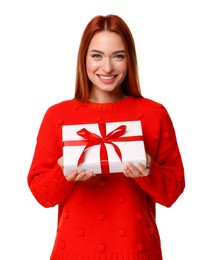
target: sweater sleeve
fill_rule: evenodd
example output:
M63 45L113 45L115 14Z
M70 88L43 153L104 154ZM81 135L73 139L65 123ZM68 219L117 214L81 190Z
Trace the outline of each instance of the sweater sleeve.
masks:
M62 157L62 147L60 137L61 133L61 121L55 120L56 116L52 113L52 109L48 109L45 115L41 124L37 138L37 141L32 162L29 171L27 180L30 189L32 193L36 199L42 206L47 207L52 207L62 202L70 193L74 185L74 182L68 182L65 178L63 173L57 162L58 158Z
M141 188L156 202L167 207L169 207L174 203L184 190L185 186L184 170L182 161L181 156L177 142L175 131L170 117L167 111L163 108L164 113L160 122L159 132L157 140L157 149L156 154L152 160L152 164L150 170L150 174L146 177L140 177L134 179Z

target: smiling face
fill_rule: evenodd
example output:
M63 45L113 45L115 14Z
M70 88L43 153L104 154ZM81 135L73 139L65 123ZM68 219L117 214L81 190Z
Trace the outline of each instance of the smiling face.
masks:
M120 36L116 33L108 31L102 31L95 34L90 43L88 49L86 57L86 66L88 78L92 82L90 94L90 100L98 102L108 102L118 100L123 98L124 96L121 89L121 85L126 76L127 72L127 62L125 49L124 44Z

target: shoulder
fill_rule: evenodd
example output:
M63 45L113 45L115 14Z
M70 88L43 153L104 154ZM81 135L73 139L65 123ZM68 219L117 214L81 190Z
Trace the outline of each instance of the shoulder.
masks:
M145 106L151 108L164 108L164 105L157 101L144 97L140 98L139 99L139 103L143 106Z
M44 113L43 120L41 121L48 123L57 124L61 124L64 120L66 118L71 116L69 115L73 115L73 113L71 113L77 109L77 101L73 99L71 100L65 100L54 104L47 108L45 112Z
M49 110L49 112L54 113L58 112L62 110L64 111L70 109L75 109L78 103L78 101L74 99L70 99L72 100L66 100L59 102L55 104L54 104L47 109L47 113Z
M46 116L60 117L62 115L68 114L72 111L77 110L78 105L78 101L74 99L70 99L72 100L65 100L52 105L49 107L47 109L45 113Z
M160 102L147 98L143 97L141 98L137 98L135 102L138 109L138 110L142 111L143 114L146 115L158 116L161 117L167 114L168 114L166 107L161 103Z

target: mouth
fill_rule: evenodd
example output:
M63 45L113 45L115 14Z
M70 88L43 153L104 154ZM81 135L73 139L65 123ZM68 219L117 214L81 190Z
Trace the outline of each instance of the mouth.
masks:
M108 75L110 76L106 75L107 76L103 75L99 75L98 73L98 77L101 82L101 83L106 84L110 84L114 83L117 76L118 75Z
M111 76L98 75L99 78L103 80L109 80L107 81L113 80L116 76L113 75Z

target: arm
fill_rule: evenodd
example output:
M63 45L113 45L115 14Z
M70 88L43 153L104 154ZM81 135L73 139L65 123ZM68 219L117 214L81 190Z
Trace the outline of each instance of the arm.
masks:
M46 113L41 124L38 135L34 155L28 175L28 179L27 179L29 187L32 193L38 202L45 207L52 207L62 202L70 193L74 185L74 181L67 181L60 166L59 166L57 162L58 158L62 156L61 127L61 123L57 119L58 123L57 123L52 113L52 109L49 109Z
M169 208L177 199L183 191L185 186L184 170L180 153L177 142L175 133L172 122L168 114L164 108L164 113L160 122L159 133L157 142L150 137L148 141L147 147L150 151L152 146L156 146L156 152L151 156L150 169L148 170L141 166L134 167L133 172L134 181L156 202L161 204ZM139 178L137 175L137 169L139 172Z

